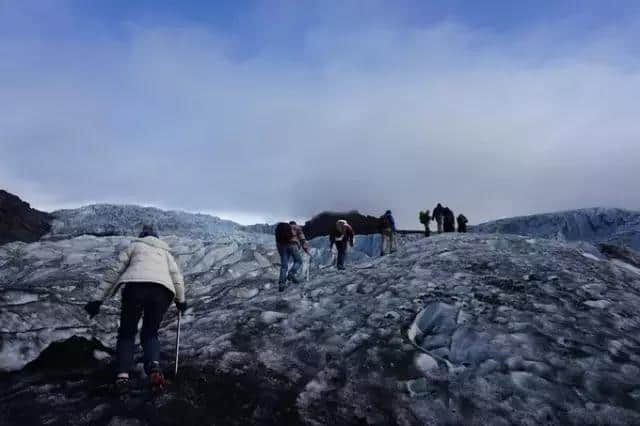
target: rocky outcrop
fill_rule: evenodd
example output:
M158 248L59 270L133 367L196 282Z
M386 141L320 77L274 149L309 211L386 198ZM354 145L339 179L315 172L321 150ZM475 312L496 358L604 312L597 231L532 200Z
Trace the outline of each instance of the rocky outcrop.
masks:
M459 424L601 424L624 425L640 423L640 323L636 314L640 298L640 266L633 256L591 245L509 235L453 234L404 241L398 253L381 258L360 257L346 272L312 267L310 281L276 292L277 256L271 235L239 233L211 241L174 237L166 238L185 272L192 309L183 317L181 372L162 397L151 400L142 392L121 403L110 393L108 373L119 310L117 300L107 304L93 322L87 318L81 306L95 295L101 273L129 238L84 236L67 240L9 244L0 248L0 359L8 372L0 377L0 416L6 424L210 424ZM172 308L160 331L165 365L170 369L177 316ZM322 258L326 238L313 241L315 258Z
M473 227L473 232L490 233L504 233L556 239L566 241L578 241L605 242L618 245L624 245L640 251L640 212L610 208L591 208L552 213L510 218L484 223Z
M23 201L18 197L3 190L0 190L0 244L15 241L32 242L38 240L49 231L51 218L49 214L30 208L29 203Z
M374 234L380 232L380 227L381 223L380 219L376 217L363 215L356 211L344 212L346 213L332 212L324 212L317 215L305 223L303 230L308 239L312 239L321 236L327 236L334 228L337 220L344 219L352 226L356 235L361 235Z

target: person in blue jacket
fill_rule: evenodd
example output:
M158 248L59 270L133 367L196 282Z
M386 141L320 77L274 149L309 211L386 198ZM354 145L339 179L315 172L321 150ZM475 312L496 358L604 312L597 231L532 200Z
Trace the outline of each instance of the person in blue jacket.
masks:
M395 252L397 248L396 238L395 236L397 231L394 218L391 211L387 210L380 218L381 238L381 256L384 256L386 254L385 247L385 242L389 249L388 252L391 253Z

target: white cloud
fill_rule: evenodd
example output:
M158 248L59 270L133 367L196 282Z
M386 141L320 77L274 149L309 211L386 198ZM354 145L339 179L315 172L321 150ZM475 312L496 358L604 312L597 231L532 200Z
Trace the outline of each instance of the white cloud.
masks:
M640 155L637 93L640 89L640 73L620 34L602 34L581 47L561 42L554 50L555 29L520 35L512 40L503 40L450 23L444 23L418 32L391 27L363 28L348 32L318 28L306 31L302 51L290 56L271 51L246 57L236 55L230 40L199 27L130 27L126 38L102 37L85 40L30 38L22 34L0 40L0 55L11 58L10 65L0 66L0 183L38 206L62 206L89 201L133 202L199 211L235 212L235 216L267 218L306 217L321 210L355 208L374 214L391 207L404 227L418 227L417 211L443 201L475 222L500 216L595 205L640 208L637 174Z

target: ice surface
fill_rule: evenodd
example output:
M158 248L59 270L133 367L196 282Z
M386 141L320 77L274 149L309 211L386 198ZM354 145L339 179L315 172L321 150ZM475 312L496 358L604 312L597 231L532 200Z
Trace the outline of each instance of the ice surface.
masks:
M495 234L440 235L429 238L401 239L399 253L379 258L354 249L346 272L319 268L329 255L326 238L314 240L311 280L277 292L279 260L272 236L240 232L207 239L178 236L166 238L184 272L190 311L182 318L180 388L157 401L159 413L170 416L176 406L189 406L188 412L210 413L209 401L218 401L244 424L266 423L284 406L297 424L552 424L589 424L589 413L608 424L640 424L640 367L639 278L633 258L615 258L593 245L538 239L532 245L525 237ZM25 393L39 415L32 423L78 424L107 400L98 393L84 391L95 376L90 370L78 375L77 384L54 386L57 375L38 375L51 388L38 387L21 368L38 357L49 344L75 335L96 339L113 348L119 315L119 297L105 304L100 315L90 321L81 307L100 293L99 281L107 265L131 237L87 237L0 246L0 369L7 371L3 404L8 413L24 412ZM159 332L164 362L170 369L176 334L176 311L172 306ZM94 423L107 425L111 420L106 413ZM371 241L358 247L375 247Z
M618 266L634 273L640 275L640 268L639 268L617 259L613 259L611 262L617 266Z
M563 241L582 241L607 242L624 245L640 251L640 212L610 208L592 208L511 218L481 224L473 227L473 232L515 234L543 238L548 238ZM536 240L527 240L533 243Z

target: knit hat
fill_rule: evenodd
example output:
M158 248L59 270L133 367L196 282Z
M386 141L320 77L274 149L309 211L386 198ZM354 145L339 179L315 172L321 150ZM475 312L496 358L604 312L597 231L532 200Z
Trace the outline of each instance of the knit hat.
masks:
M143 238L149 236L155 237L158 238L158 235L155 230L152 224L144 224L143 227L142 232L139 234L139 238Z

